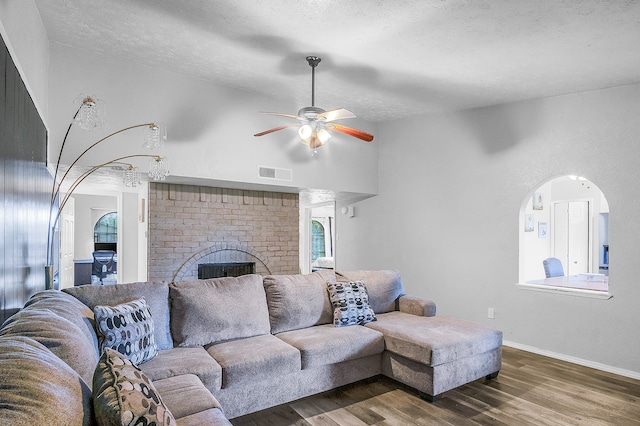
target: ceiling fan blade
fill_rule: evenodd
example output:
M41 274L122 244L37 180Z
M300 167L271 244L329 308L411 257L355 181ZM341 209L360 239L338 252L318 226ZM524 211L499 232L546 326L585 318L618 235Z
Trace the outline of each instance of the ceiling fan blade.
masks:
M340 119L353 118L357 116L352 112L343 108L337 108L339 109L330 110L317 115L318 118L324 118L328 121L332 121Z
M290 124L281 126L274 128L255 134L256 137L261 136L278 131L292 126L296 126L297 124L298 123L294 124Z
M296 115L286 114L282 113L270 112L264 112L262 111L258 113L265 114L280 116L296 119L298 119L301 118Z
M344 126L334 123L328 123L327 127L331 128L333 130L358 138L367 142L371 142L374 138L374 136L368 133L352 128Z

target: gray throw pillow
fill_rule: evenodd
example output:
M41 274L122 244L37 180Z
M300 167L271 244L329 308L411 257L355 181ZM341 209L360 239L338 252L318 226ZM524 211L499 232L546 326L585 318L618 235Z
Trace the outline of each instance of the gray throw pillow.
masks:
M154 335L154 325L150 310L144 298L114 306L106 306L98 305L94 307L94 313L101 352L108 348L113 349L124 355L134 364L138 365L156 356L157 352Z
M374 321L376 321L376 316L368 301L369 300L366 287L362 281L348 282L328 282L327 285L330 299L334 309L334 325L338 327L342 326L359 325Z
M164 403L152 382L146 375L119 352L106 348L97 365L93 380L93 396L96 419L99 426L142 425L176 425L176 420Z

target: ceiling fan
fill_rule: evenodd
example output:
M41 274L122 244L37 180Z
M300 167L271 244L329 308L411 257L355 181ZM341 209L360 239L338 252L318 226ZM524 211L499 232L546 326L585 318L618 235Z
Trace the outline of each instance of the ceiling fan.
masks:
M281 130L290 127L299 126L298 133L301 139L301 143L308 145L314 150L322 145L331 138L330 131L335 131L358 138L367 142L371 142L375 137L368 133L336 123L333 121L343 119L356 117L354 113L344 108L340 108L326 111L314 105L315 97L315 69L322 59L315 56L307 56L306 59L312 70L312 91L311 106L301 108L298 112L298 116L294 115L271 112L261 112L264 114L268 114L286 117L298 120L298 122L284 125L255 134L254 136L261 136Z

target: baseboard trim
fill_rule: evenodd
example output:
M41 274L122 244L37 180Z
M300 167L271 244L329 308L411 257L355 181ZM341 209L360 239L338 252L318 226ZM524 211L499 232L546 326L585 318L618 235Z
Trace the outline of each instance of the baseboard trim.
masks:
M634 379L640 380L640 372L631 371L583 359L575 357L557 353L518 343L509 341L503 341L503 345L514 348L560 360L580 365L615 374Z

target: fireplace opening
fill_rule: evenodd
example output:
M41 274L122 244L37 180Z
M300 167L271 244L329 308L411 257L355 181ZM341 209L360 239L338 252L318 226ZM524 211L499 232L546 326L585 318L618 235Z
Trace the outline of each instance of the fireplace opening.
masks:
M206 263L198 264L198 279L203 279L225 277L235 277L243 275L255 273L255 262L230 262L226 263Z

